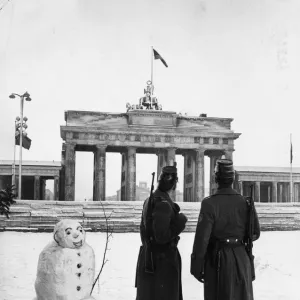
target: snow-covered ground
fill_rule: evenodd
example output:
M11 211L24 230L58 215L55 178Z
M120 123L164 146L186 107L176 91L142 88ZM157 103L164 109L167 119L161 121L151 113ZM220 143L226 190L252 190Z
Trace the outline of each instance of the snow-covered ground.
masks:
M261 237L254 245L255 264L257 277L254 283L254 292L256 300L300 300L299 290L300 278L300 231L292 232L262 232ZM32 233L10 232L0 232L0 300L31 300L35 297L34 285L38 256L42 249L52 238L52 233ZM136 263L140 242L139 233L116 233L111 240L108 255L108 261L100 278L100 286L95 288L93 294L97 299L114 300L135 300L135 291L134 284ZM198 300L203 299L203 291L202 284L198 283L189 273L190 265L190 256L194 237L194 233L183 233L179 245L183 263L183 286L184 300ZM87 241L94 249L96 256L96 273L99 269L101 264L105 240L105 235L101 233L95 233L87 232Z

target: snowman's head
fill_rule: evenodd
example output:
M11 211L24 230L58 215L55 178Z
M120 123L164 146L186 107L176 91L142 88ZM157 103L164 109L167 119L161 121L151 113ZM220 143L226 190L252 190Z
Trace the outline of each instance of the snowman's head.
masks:
M64 219L59 222L55 225L54 232L54 239L57 243L60 246L64 248L69 248L73 249L82 247L82 246L85 242L85 237L86 235L84 230L80 223L74 220Z

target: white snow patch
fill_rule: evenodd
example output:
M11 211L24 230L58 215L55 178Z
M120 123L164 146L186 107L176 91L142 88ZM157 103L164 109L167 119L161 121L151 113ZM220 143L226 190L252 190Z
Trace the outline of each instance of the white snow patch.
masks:
M253 284L255 300L293 300L300 299L297 289L300 281L300 275L299 271L300 231L291 231L289 232L262 232L260 239L254 243L254 249L256 273L256 279ZM35 297L34 284L39 253L52 238L52 233L0 232L0 300L31 300ZM136 264L140 243L139 233L115 233L109 245L110 250L107 254L108 261L100 278L100 288L96 285L93 294L96 299L123 300L134 300L136 291L134 287ZM203 299L203 286L190 275L190 257L195 233L183 233L179 245L179 249L182 257L183 269L182 273L184 300L198 300ZM87 243L94 249L96 257L96 275L101 265L105 241L105 234L88 232L86 238Z

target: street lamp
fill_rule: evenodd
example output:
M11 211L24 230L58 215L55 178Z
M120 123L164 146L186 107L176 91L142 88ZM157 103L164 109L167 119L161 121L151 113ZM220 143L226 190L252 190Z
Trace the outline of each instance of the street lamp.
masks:
M20 132L20 140L19 159L19 179L18 194L18 198L21 199L22 183L22 145L23 127L23 115L24 99L27 101L31 101L30 94L27 92L26 91L23 95L15 94L17 93L13 93L8 97L12 99L14 99L17 95L20 99L20 125L21 123Z
M13 166L13 170L12 185L16 186L16 181L15 164L16 140L18 136L20 137L21 131L25 137L26 135L27 137L27 132L25 131L28 127L28 125L26 123L28 119L26 116L23 119L23 124L21 124L19 115L15 120L15 128L14 145L14 155ZM23 129L24 127L24 131Z

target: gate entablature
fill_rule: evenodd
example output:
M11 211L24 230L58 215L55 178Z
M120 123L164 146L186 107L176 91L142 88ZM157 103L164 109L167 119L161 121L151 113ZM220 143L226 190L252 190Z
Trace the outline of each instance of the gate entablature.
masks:
M122 154L122 176L121 193L124 200L135 200L135 185L136 153L156 153L158 157L157 173L164 165L171 164L176 160L174 155L179 154L184 156L186 165L188 159L192 161L190 169L186 167L188 179L183 180L189 189L184 191L185 199L192 199L199 202L204 196L204 154L211 158L211 170L213 170L216 158L224 155L230 159L234 150L234 141L241 134L231 131L231 123L234 119L228 118L190 117L180 115L170 111L152 110L131 110L126 113L112 113L81 111L65 111L66 126L61 126L61 136L65 143L63 154L65 177L65 200L74 201L75 181L75 151L91 151L95 152L94 183L94 200L105 200L105 152L118 152ZM211 192L214 186L211 172Z

